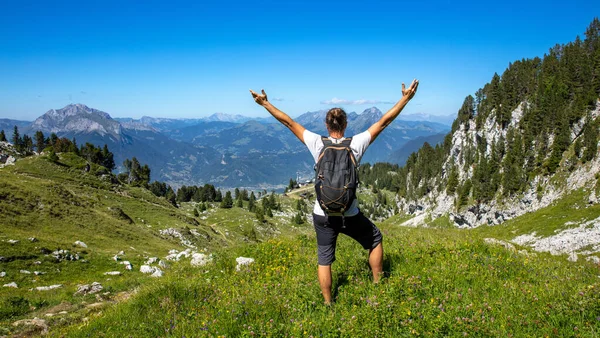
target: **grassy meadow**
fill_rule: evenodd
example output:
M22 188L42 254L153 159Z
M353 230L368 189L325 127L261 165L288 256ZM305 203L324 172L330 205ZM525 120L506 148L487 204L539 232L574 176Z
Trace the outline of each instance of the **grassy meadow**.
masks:
M567 261L566 257L528 251L510 251L500 245L486 244L485 238L508 240L525 233L552 234L568 221L596 219L600 214L600 206L586 204L584 191L577 192L546 208L509 221L500 226L463 230L448 227L447 216L431 221L432 228L409 228L398 226L409 217L397 214L378 224L384 233L385 277L380 284L373 284L367 262L367 253L349 238L340 235L336 261L333 266L334 305L324 306L316 275L316 241L309 224L293 224L291 218L296 212L298 191L277 198L283 209L263 224L245 208L221 209L215 204L195 218L193 202L175 208L143 189L116 185L101 176L83 172L84 163L67 155L57 165L40 158L23 159L13 166L0 169L0 207L3 217L0 224L0 256L7 258L0 263L1 284L16 282L19 288L0 287L0 336L35 336L46 334L44 326L13 326L17 320L43 318L50 337L404 337L412 336L459 337L600 337L600 267L582 259L574 263ZM173 228L189 235L194 230L199 236L188 236L198 251L212 254L212 262L200 267L191 267L189 259L169 263L162 278L153 278L138 271L148 257L163 257L172 249L187 249L178 239L160 235L159 229ZM61 248L80 255L80 261L57 261L43 253ZM94 295L75 295L78 285L100 282L105 289ZM112 258L118 251L125 251L122 260L128 260L135 266L130 272ZM255 263L236 270L236 257L254 257ZM36 287L61 284L61 288L48 291L30 290ZM362 189L363 197L373 202L369 189ZM121 271L121 276L105 276L104 271ZM76 240L86 242L87 248L74 246ZM8 239L20 240L12 245Z
M365 252L348 238L340 238L336 262L333 267L335 303L331 306L323 305L316 276L315 241L313 236L300 236L294 239L275 239L234 249L215 252L213 263L201 268L191 268L184 264L174 267L167 277L154 283L145 284L129 302L112 307L88 322L55 332L56 336L82 337L95 336L119 337L123 336L224 337L258 336L275 337L357 337L438 336L539 337L598 336L600 329L600 284L598 267L588 263L570 263L564 258L541 254L528 256L507 251L502 247L485 244L480 235L470 231L422 228L400 228L392 224L384 224L386 277L379 285L372 284ZM255 263L237 272L234 259L239 256L256 258Z

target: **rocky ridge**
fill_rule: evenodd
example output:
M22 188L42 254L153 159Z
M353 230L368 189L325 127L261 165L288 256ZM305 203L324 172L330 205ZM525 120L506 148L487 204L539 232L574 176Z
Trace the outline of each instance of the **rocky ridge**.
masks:
M538 176L531 180L525 192L518 196L500 203L495 200L491 202L471 206L466 210L457 212L454 207L456 196L448 196L445 191L432 191L415 203L409 202L403 199L398 201L398 207L405 212L418 216L402 224L408 226L424 225L429 216L434 218L448 215L453 223L460 228L470 228L485 225L494 225L499 224L509 219L546 207L569 192L583 188L588 188L590 203L597 203L597 198L593 186L596 174L600 171L600 156L577 168L566 177L565 184L556 184L551 176ZM452 145L449 157L444 164L442 180L449 173L451 161L457 166L460 183L473 176L473 167L467 168L462 160L461 155L468 146L476 149L480 140L486 140L487 155L491 152L492 144L502 137L506 138L507 130L511 127L517 128L523 115L523 111L527 103L523 102L512 113L512 117L508 128L503 129L499 127L495 120L495 114L490 114L484 125L480 130L476 130L474 121L470 120L468 125L463 123L452 137ZM584 117L574 124L571 130L571 142L575 141L580 135L588 117ZM600 114L600 100L598 100L595 108L588 114L589 118L596 119ZM543 193L538 193L541 186ZM554 140L549 140L550 145Z

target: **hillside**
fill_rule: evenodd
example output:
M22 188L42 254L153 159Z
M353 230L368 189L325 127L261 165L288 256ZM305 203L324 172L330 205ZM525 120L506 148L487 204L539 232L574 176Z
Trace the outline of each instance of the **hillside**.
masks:
M499 224L507 220L551 205L561 198L578 189L585 188L589 203L597 204L599 161L598 153L600 102L600 21L596 18L586 30L585 39L577 38L568 44L555 46L542 58L524 59L510 63L502 75L494 74L491 80L474 94L466 97L450 132L439 146L425 145L418 151L410 155L403 168L393 168L382 165L367 183L398 192L400 210L418 215L409 224L426 224L426 220L448 216L456 226L465 227Z
M103 168L93 164L89 172L85 172L86 161L72 153L62 153L57 163L52 163L43 155L17 159L14 164L0 169L0 283L0 332L0 336L32 328L10 326L16 319L38 317L48 320L50 326L67 324L63 315L55 319L48 316L67 310L70 320L79 321L97 306L106 306L126 298L138 287L154 279L140 271L143 265L151 265L152 273L168 275L176 253L184 255L186 263L190 264L191 255L282 236L306 232L306 226L290 227L290 221L294 207L291 202L282 201L283 211L280 218L267 219L266 223L259 223L253 213L241 208L219 209L217 203L207 203L209 209L194 217L194 204L187 203L176 209L163 198L156 197L146 189L119 184ZM78 288L94 282L101 282L103 293L89 294L77 294ZM56 290L40 291L34 288L55 286Z
M384 233L386 277L380 285L372 285L366 261L366 253L355 243L343 236L339 238L337 262L333 265L335 302L331 307L323 306L315 271L315 240L312 234L286 239L276 239L261 243L213 252L214 261L196 269L184 263L173 267L174 272L163 279L143 286L129 301L107 309L82 326L71 326L54 332L54 336L82 337L93 335L145 337L166 335L181 336L318 336L331 337L382 336L389 337L419 335L426 336L575 336L592 337L599 333L600 299L599 265L586 262L571 263L563 256L555 257L492 238L494 227L471 230L397 227L403 219L394 217L380 225ZM236 256L256 259L254 263L236 270ZM525 224L516 219L510 226L515 230ZM600 207L592 206L594 217L600 216ZM576 210L566 217L574 217Z
M554 257L537 244L558 234L553 230L567 230L600 218L600 205L586 203L583 190L557 204L497 226L465 230L451 229L448 217L429 224L437 228L399 228L408 217L400 215L389 217L393 193L361 188L361 203L366 213L386 220L378 223L384 232L386 277L380 285L371 285L365 252L346 237L340 237L338 259L334 266L335 305L323 307L315 272L315 239L310 224L291 224L301 193L313 189L309 186L275 198L284 209L262 224L246 208L221 209L214 204L194 218L195 203L185 203L178 209L144 189L115 184L94 164L89 172L84 172L85 162L73 154L60 154L58 165L47 161L45 155L20 159L14 164L0 169L0 230L1 282L6 285L0 289L0 335L32 336L48 331L50 336L128 336L141 337L166 335L189 336L309 336L403 336L412 334L457 336L466 333L487 336L575 335L592 336L599 330L600 303L598 253L570 263L571 252L552 251ZM251 257L256 261L237 272L236 258ZM536 231L537 242L520 242L518 238ZM162 277L156 278L141 272L142 268ZM579 250L589 250L600 241L595 241ZM382 210L382 200L389 200Z

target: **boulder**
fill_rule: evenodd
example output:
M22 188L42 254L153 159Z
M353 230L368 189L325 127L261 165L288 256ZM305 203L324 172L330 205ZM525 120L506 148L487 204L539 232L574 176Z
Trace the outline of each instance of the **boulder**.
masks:
M11 283L4 284L3 287L5 287L18 288L17 284L15 282L11 282Z
M147 274L150 274L155 272L155 268L152 267L148 265L142 265L140 268L140 272Z
M145 263L146 265L150 265L155 263L158 262L159 258L157 257L150 257Z
M34 275L39 276L39 275L43 275L46 273L44 272L38 271L34 271Z
M87 284L78 286L78 290L73 294L75 295L81 295L94 294L99 292L104 288L101 284L97 282L93 282L91 285Z
M124 265L126 270L132 270L132 264L128 261L123 261L119 263L123 265Z
M578 260L578 256L576 252L572 252L569 254L568 261L575 262Z
M72 244L75 246L81 247L83 248L87 248L87 246L84 242L80 241L77 241Z
M595 193L595 189L591 189L591 192L589 197L588 198L588 203L590 204L594 204L598 203L598 201L597 197Z
M192 251L191 249L187 249L179 253L177 250L173 250L169 251L169 255L168 255L164 258L167 260L178 261L183 257L187 258L191 256L192 255Z
M190 262L191 266L203 266L210 262L212 260L212 256L201 253L194 253Z
M163 271L158 268L156 268L155 266L154 271L151 276L152 277L162 277L163 275Z
M27 239L31 242L38 242L38 239L34 237L31 237Z
M53 285L41 287L37 287L29 290L43 291L54 290L52 289L62 288L63 286L64 285L56 284L58 285Z
M600 264L600 258L596 256L590 256L586 257L586 260L591 262L595 264Z
M164 269L168 268L168 266L166 262L162 260L158 262L159 267L160 267Z
M255 259L251 258L243 257L239 257L237 258L236 259L237 264L236 269L236 271L240 271L243 266L247 266L253 263Z
M0 278L1 278L6 276L6 272L2 271L1 273L0 271Z
M19 240L15 240L11 239L11 240L6 241L11 244L16 244L20 241Z
M53 252L52 251L52 256L58 260L59 261L67 260L72 261L78 261L80 257L77 253L73 254L71 253L67 250L57 250Z
M31 272L27 270L20 270L20 273L23 274L31 274Z
M45 320L37 318L31 319L25 319L14 322L12 325L16 327L19 326L33 326L37 328L39 330L41 330L40 334L45 336L48 332L48 325L47 325Z
M121 275L121 272L119 271L112 271L108 272L105 272L104 275L109 275L116 276Z

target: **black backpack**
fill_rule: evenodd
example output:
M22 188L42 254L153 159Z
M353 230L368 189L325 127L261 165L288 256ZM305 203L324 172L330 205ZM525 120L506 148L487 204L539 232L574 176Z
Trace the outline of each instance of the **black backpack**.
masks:
M319 155L315 168L315 188L318 203L327 215L336 216L343 216L343 213L349 209L356 197L356 190L358 183L358 164L350 147L352 138L346 138L340 144L333 143L327 136L321 136L324 146Z

